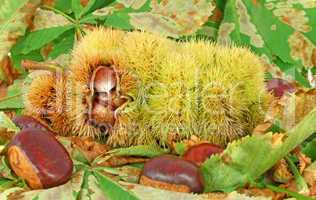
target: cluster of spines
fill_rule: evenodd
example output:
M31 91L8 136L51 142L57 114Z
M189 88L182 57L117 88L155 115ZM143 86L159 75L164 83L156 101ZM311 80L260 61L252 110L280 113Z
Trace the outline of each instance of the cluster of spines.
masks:
M113 65L118 73L120 78L119 90L133 99L120 112L114 126L108 135L107 142L113 146L129 146L137 144L158 143L162 145L166 144L170 135L177 135L179 139L189 138L192 134L219 144L225 144L250 132L255 124L262 118L261 107L264 111L267 100L267 95L264 90L264 73L261 63L248 49L233 47L223 47L204 41L194 41L183 43L178 43L152 34L140 32L131 32L127 33L111 30L99 29L87 35L74 50L72 63L68 71L67 82L61 82L64 89L60 95L52 94L51 84L31 90L29 100L39 98L39 95L31 97L35 94L45 94L57 102L59 98L66 99L60 102L65 114L54 117L59 120L55 128L71 134L101 137L106 133L87 122L87 98L90 94L89 83L93 71L100 65ZM38 109L46 108L50 103L38 101ZM52 103L52 107L58 105ZM68 128L62 128L66 124Z

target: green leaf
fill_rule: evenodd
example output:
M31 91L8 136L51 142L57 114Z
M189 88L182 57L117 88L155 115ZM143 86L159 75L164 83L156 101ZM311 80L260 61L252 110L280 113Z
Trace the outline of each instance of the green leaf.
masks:
M20 0L16 1L8 0L2 0L0 4L0 57L0 61L6 56L12 46L15 42L17 38L18 38L24 34L27 27L27 20L23 20L26 15L32 14L33 10L29 8L32 6L27 6L27 2L36 6L37 6L39 2L38 0Z
M119 184L107 177L97 172L95 172L93 173L97 180L97 184L102 191L105 195L107 199L111 200L124 199L135 200L139 200L139 198L132 192L119 185Z
M304 179L301 175L291 158L288 156L285 157L285 158L289 166L289 167L293 174L295 179L298 191L300 193L306 194L309 193L309 189L307 184Z
M82 12L84 8L83 7L81 4L80 0L71 0L71 5L73 13L74 11L75 17L76 19L80 19L81 15Z
M1 178L0 176L0 193L6 190L7 189L8 189L14 186L14 181L10 180L11 179Z
M280 144L272 144L272 134L270 133L259 136L254 135L252 136L247 136L237 141L230 143L223 154L213 156L202 165L201 169L205 182L205 192L218 191L226 191L224 192L232 191L239 187L241 187L248 183L255 181L274 165L276 162L284 157L297 146L316 131L316 109L314 109L296 126L288 132L284 141Z
M168 150L159 148L159 147L152 145L139 145L137 146L131 146L133 147L115 149L108 152L108 154L115 156L132 156L149 157L154 157L168 153Z
M85 6L80 14L80 18L81 17L85 15L90 12L91 8L95 5L96 1L97 0L89 0L88 4Z
M51 52L48 54L48 58L53 59L57 58L59 55L64 54L70 53L70 52L73 48L74 43L75 39L75 33L74 29L72 29L66 32L61 36L60 40L56 41Z
M7 96L1 99L0 100L0 110L9 109L19 109L24 108L23 100L22 96L23 80L15 80L14 84L8 87Z
M11 120L4 112L0 112L0 127L5 128L9 131L17 132L21 131L20 130Z
M313 140L309 142L305 145L302 148L302 152L306 155L312 159L312 161L315 161L316 159L316 139Z
M114 14L107 17L105 22L104 25L107 26L120 29L127 30L132 30L133 28L133 27L129 22L130 17L128 12L117 12L119 13L114 13Z
M70 0L64 1L66 0L56 0L54 6L57 9L63 12L64 13L70 14L72 12L71 7L72 9L71 2Z
M66 25L68 26L53 27L32 32L26 36L20 44L19 49L20 53L25 54L27 54L32 51L40 48L59 37L61 35L65 32L75 27L72 25Z
M316 63L312 52L316 52L316 41L314 35L316 34L315 23L316 11L315 13L316 6L315 2L311 3L306 1L259 1L237 0L228 0L225 6L224 15L223 19L219 28L217 42L224 44L236 44L242 46L247 46L261 57L268 69L267 70L274 76L283 76L284 79L288 73L296 80L304 86L309 88L309 84L302 72L302 68L312 68ZM275 65L279 67L281 71L285 72L284 74L280 73L275 67Z

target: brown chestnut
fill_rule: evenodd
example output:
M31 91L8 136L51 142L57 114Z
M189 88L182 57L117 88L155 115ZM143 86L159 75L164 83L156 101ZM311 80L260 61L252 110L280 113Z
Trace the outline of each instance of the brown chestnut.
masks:
M199 169L195 164L175 156L167 155L162 155L164 156L159 156L152 159L145 163L144 168L141 174L140 184L157 187L164 189L169 189L168 187L164 187L163 184L164 183L175 185L181 187L185 186L189 189L183 191L190 192L199 193L203 191L204 186L203 179L199 171Z
M18 116L13 118L13 122L14 122L16 126L18 126L21 130L27 128L34 128L39 129L43 131L47 131L52 132L48 127L36 119L30 116L24 115L20 116Z
M198 165L200 165L212 155L214 154L218 154L222 153L224 149L221 147L217 145L209 143L200 143L202 144L195 145L189 148L183 155L183 159L190 161L197 164Z
M60 185L65 183L71 178L73 167L73 163L67 151L57 140L54 135L49 132L33 128L24 128L22 131L15 135L8 146L7 153L7 157L11 168L16 174L18 176L25 180L32 189L48 188Z
M107 93L108 93L116 87L117 80L115 70L114 72L113 68L104 66L99 66L94 72L91 81L92 81L95 92L102 93L102 92Z
M100 127L103 126L106 128L112 127L114 125L115 121L114 108L110 105L104 105L99 102L100 101L95 101L93 104L93 106L90 114L90 118L96 126Z

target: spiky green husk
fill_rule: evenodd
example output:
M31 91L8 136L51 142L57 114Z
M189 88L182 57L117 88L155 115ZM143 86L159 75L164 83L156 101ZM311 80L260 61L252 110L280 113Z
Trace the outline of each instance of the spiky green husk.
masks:
M81 136L86 136L101 137L103 133L101 130L87 123L88 117L88 97L91 92L89 88L90 79L93 72L99 65L109 65L116 64L117 54L121 40L124 35L124 32L107 29L99 29L87 35L78 45L74 50L72 62L69 68L69 78L67 82L67 89L66 114L68 119L72 125L71 128L72 133Z
M86 36L78 45L74 51L72 63L67 75L65 113L71 134L98 137L108 136L107 143L113 146L129 146L139 144L148 144L157 142L161 145L165 145L171 136L181 139L189 138L194 135L218 144L225 144L230 141L250 133L254 126L262 119L267 102L268 96L264 88L264 73L262 65L255 55L245 48L229 47L223 47L204 41L194 41L183 43L177 43L159 36L142 32L133 32L125 33L120 31L97 29ZM119 74L119 90L124 94L130 96L132 100L127 103L120 111L115 124L108 134L88 123L88 108L87 97L91 95L89 84L92 73L100 65L112 65Z
M153 84L154 85L148 93L149 97L149 101L147 109L144 113L144 117L146 126L145 130L150 130L150 133L140 133L140 137L149 138L143 134L148 134L157 141L162 144L166 143L170 135L174 135L180 139L190 138L190 136L194 135L217 144L225 144L242 136L250 133L258 121L262 120L267 104L268 96L265 91L264 82L264 70L258 58L246 49L234 47L222 47L212 43L201 41L200 42L192 41L192 42L177 45L183 47L176 52L170 52L168 56L163 60L160 72Z

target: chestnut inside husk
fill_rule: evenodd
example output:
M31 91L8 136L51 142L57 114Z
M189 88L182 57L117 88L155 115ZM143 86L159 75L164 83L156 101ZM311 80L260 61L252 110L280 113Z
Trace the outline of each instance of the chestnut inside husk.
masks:
M129 98L121 93L119 90L119 74L115 70L115 66L113 65L109 66L105 66L101 65L94 70L90 80L90 86L91 96L89 104L89 108L88 112L89 118L89 123L94 126L105 130L106 131L113 127L115 123L117 116L118 109L124 105L125 105Z

